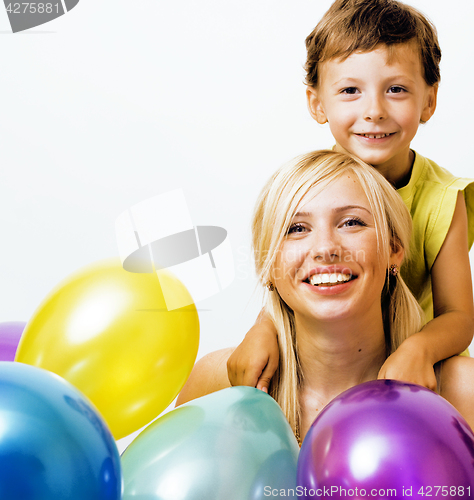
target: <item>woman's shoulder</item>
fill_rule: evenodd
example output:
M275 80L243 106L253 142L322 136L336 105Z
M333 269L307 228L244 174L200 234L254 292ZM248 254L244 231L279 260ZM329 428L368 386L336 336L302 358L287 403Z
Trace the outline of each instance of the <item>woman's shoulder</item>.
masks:
M176 407L189 401L231 386L227 373L227 361L234 349L233 347L212 352L202 357L195 365L188 379L180 393L177 400Z
M474 359L466 356L455 356L443 362L441 371L440 390L440 394L458 410L474 430Z

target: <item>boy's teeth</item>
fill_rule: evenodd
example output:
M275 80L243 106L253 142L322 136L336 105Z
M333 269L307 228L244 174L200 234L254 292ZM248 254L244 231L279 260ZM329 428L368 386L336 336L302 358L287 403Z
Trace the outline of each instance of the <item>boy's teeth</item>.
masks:
M310 277L310 285L331 285L346 282L351 279L351 275L347 274L337 273L326 273L322 274L316 274Z
M371 139L378 138L376 139L382 138L391 134L387 134L383 133L385 134L361 134L364 136L368 138L373 138Z

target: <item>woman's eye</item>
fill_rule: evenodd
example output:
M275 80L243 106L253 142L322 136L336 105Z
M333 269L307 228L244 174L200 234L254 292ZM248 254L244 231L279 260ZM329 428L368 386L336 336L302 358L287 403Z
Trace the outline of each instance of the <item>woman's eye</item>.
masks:
M343 226L346 227L362 226L366 226L367 225L362 219L358 218L351 218L343 222Z
M292 225L291 225L289 229L287 234L295 234L302 233L306 231L306 228L301 224L297 223Z
M400 86L391 86L389 89L389 93L402 93L407 91L402 87Z
M343 94L347 94L352 95L357 93L358 91L359 90L355 87L349 87L341 90L342 95Z

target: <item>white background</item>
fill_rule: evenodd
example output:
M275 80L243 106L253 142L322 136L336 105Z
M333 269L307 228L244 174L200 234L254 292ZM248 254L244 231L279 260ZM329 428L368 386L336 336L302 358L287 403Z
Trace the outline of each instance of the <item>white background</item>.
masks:
M149 197L182 187L195 225L220 225L228 230L236 265L236 279L229 289L198 304L202 335L199 356L209 351L238 343L255 319L260 306L249 248L250 218L256 196L270 174L284 162L302 152L334 145L327 127L315 124L306 109L304 84L305 39L332 2L328 0L100 0L82 0L70 13L27 32L12 34L5 11L0 7L0 204L0 321L27 321L44 297L56 284L81 267L101 259L118 255L114 231L115 218L125 209ZM474 177L473 158L471 153L474 75L471 38L474 4L469 0L414 0L409 3L426 13L437 26L443 54L438 109L431 121L420 129L412 147L459 176ZM155 214L167 218L172 226L173 214Z

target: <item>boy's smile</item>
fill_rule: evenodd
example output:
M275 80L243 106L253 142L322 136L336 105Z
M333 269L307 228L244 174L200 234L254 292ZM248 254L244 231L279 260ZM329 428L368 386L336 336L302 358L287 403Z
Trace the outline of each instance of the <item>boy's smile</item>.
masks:
M351 153L377 168L385 177L397 187L401 187L409 174L413 160L413 154L410 150L410 144L417 131L420 121L426 122L433 115L436 105L437 86L429 86L424 79L419 54L414 43L403 43L390 47L382 45L369 52L355 52L345 59L331 59L320 64L320 76L317 88L308 87L307 94L310 111L313 117L320 123L328 122L336 143L337 150Z

